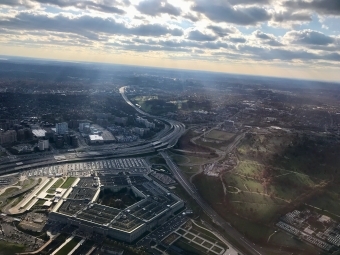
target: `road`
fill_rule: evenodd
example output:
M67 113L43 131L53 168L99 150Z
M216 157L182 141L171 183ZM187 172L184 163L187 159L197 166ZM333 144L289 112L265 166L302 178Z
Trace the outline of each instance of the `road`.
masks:
M237 241L239 245L244 247L247 251L247 255L249 254L256 255L262 255L262 253L256 249L257 247L247 240L227 222L212 209L199 194L196 189L183 175L181 171L166 152L164 151L160 153L163 157L170 168L176 179L181 185L189 194L193 198L194 198L199 205L204 211L212 220L216 224L220 226L230 235ZM231 244L227 244L231 247L233 247ZM232 249L237 251L235 248Z
M48 165L56 164L63 161L64 163L111 157L135 156L155 152L159 150L171 148L176 145L177 141L185 133L185 125L177 121L176 121L162 117L153 116L144 112L137 107L126 97L125 92L126 87L121 87L120 92L126 103L130 105L142 115L151 118L160 120L165 124L165 128L150 140L135 142L127 144L114 144L98 146L86 148L86 151L82 152L69 152L66 150L60 150L59 153L42 153L31 155L21 155L5 159L0 162L0 174L7 174L11 172L17 172L35 167L40 167ZM65 158L61 160L54 156L61 156Z

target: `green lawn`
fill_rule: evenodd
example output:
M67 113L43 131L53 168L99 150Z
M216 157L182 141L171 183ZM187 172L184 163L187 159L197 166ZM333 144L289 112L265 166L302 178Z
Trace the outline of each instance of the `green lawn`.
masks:
M234 133L230 133L222 131L217 130L213 130L207 134L206 135L205 137L209 139L213 139L227 141L234 137L235 135Z
M258 165L256 161L248 161L244 160L246 161L240 161L237 167L236 168L236 172L243 175L248 175L252 176L254 175L258 175L264 170L264 166L260 165Z
M321 209L321 210L325 210L337 215L340 215L340 194L338 193L339 194L336 193L327 191L325 193L315 197L311 198L307 203L308 204Z
M13 193L19 190L19 188L13 187L9 187L11 188L7 188L4 193L2 193L0 197L4 197Z
M219 140L207 139L200 138L195 141L198 145L206 147L209 147L220 150L225 150L226 146L227 146L231 143L228 141L223 141Z
M178 164L185 164L190 163L190 159L188 157L172 153L170 154L172 159Z
M166 164L166 162L163 157L157 156L150 158L149 161L151 164Z
M12 255L18 253L23 252L25 248L24 246L20 244L16 244L7 242L0 240L0 254L3 255Z
M197 174L195 173L199 172L200 168L199 166L179 166L179 167L185 175L189 178L194 174Z
M57 255L64 255L69 253L81 240L80 238L76 237L74 237L74 238L61 248L56 254Z
M227 173L223 175L225 182L228 186L232 186L237 188L241 190L242 191L264 192L264 189L262 185L259 181L244 177L234 174Z
M47 191L47 193L53 194L54 193L56 189L60 187L64 181L64 180L63 178L59 178Z
M68 177L66 181L65 181L61 187L62 188L67 189L67 188L71 187L71 186L74 182L76 179L76 177Z
M170 153L171 158L175 161L175 163L180 165L183 164L189 164L187 163L193 164L197 164L197 165L206 163L207 159L208 160L205 155L203 158L203 156L188 154L183 154L183 155L175 153Z
M188 240L183 239L185 238L180 238L179 240L174 243L174 245L188 252L191 254L206 255L206 252L208 250L196 244L191 242L189 245Z
M298 239L293 237L285 232L280 230L275 234L272 236L268 244L271 245L279 245L282 247L289 247L298 250L302 252L302 254L316 254L319 252L314 247Z
M32 209L36 209L42 207L43 205L46 201L47 200L39 199L32 207Z
M37 194L38 196L41 192L42 194L43 189L44 191L45 189L53 180L54 179L49 179L49 181L42 187L44 188L41 188Z
M21 185L23 189L24 189L32 185L34 181L34 179L27 179L26 181L25 179Z

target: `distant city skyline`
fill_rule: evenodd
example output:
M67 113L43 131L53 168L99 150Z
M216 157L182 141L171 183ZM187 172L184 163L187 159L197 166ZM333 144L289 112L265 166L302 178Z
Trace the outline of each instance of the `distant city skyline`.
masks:
M209 71L317 80L340 81L340 26L340 2L333 0L211 0L191 0L171 1L149 0L91 0L87 1L75 0L0 0L0 54L18 56L73 61L97 62Z

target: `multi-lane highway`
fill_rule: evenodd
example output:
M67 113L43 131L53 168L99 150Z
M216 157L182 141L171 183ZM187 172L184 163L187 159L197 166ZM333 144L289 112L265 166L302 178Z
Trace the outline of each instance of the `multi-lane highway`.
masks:
M61 152L58 154L52 154L26 155L9 158L0 161L0 174L5 174L12 172L25 170L29 168L40 167L48 165L57 164L61 162L74 162L92 159L96 159L114 157L135 156L155 152L159 150L173 147L185 131L185 127L182 123L162 117L153 116L142 111L139 108L132 104L125 94L125 87L120 89L120 91L122 96L126 102L142 115L151 118L160 120L165 124L165 128L150 140L118 145L114 144L98 146L92 148L90 147L83 152Z

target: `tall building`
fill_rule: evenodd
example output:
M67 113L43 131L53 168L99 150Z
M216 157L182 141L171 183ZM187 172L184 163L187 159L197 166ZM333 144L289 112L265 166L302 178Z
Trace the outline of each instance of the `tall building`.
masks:
M42 150L47 150L49 147L49 140L39 140L38 144L39 150L44 151Z
M137 117L136 120L137 122L142 124L147 128L151 128L151 129L155 128L155 123L150 122L146 119L139 117Z
M78 127L79 125L79 121L77 120L71 120L71 122L70 120L68 124L69 128L70 128L74 129Z
M63 123L57 123L56 126L56 133L60 135L63 135L68 132L68 124L65 122L61 122Z
M74 147L78 147L78 137L74 135L72 135L70 136L71 140L71 145Z
M12 143L17 141L17 134L15 130L9 130L5 132L0 132L0 142L1 146L3 144L7 144Z
M79 131L82 133L89 133L90 131L90 123L86 122L81 122L83 123L79 123Z
M58 148L62 148L64 145L64 137L62 136L57 136L56 140L55 141L57 149Z

